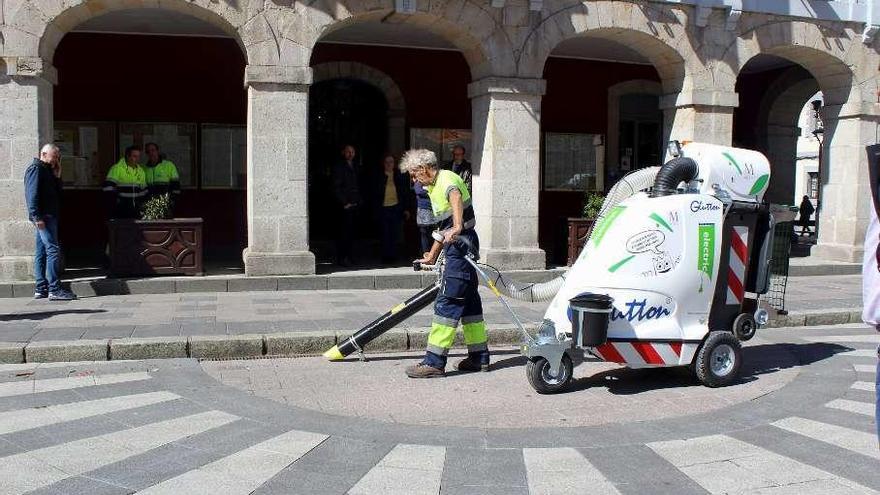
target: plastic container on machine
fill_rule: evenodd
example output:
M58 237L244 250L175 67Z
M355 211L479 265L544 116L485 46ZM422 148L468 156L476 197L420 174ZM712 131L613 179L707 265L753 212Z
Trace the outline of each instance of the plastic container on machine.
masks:
M714 184L728 192L733 201L761 202L769 184L770 174L770 164L764 155L755 151L702 143L687 143L682 148L682 156L694 159L699 165L699 173L698 177L701 181L700 192L707 194L712 194Z

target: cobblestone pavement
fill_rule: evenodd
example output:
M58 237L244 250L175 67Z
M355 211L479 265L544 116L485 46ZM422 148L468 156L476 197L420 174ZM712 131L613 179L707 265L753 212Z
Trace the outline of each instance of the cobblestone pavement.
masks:
M380 356L369 362L322 363L307 359L198 362L191 360L170 360L0 365L0 493L87 494L167 493L172 494L351 494L762 493L879 493L880 459L873 414L877 335L862 325L767 330L748 345L742 381L730 387L710 390L696 385L685 374L668 370L634 371L584 364L573 392L553 397L536 396L526 385L520 361L510 354L496 353L500 369L488 374L451 375L444 379L409 383L400 379L400 367L413 361L413 356Z
M63 341L74 340L253 334L280 332L323 331L346 333L354 331L414 294L417 290L333 290L329 291L303 291L172 294L156 294L92 297L70 302L36 301L23 298L0 298L0 342ZM860 276L835 276L794 277L789 280L787 306L790 311L850 310L861 307ZM490 325L511 324L510 317L490 292L482 288L486 319ZM540 322L547 304L510 301L520 318L526 322ZM427 308L405 322L401 327L422 328L430 326L431 308Z

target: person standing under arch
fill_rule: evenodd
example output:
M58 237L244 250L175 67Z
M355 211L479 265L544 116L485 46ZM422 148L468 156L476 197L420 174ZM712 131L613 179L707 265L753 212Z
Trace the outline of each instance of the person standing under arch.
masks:
M178 170L174 163L167 159L165 155L161 153L159 147L156 143L150 142L145 145L144 150L147 156L147 161L144 167L146 181L150 197L154 197L162 194L168 194L172 200L172 204L179 197L181 188Z
M340 220L338 224L337 251L337 265L344 267L348 267L353 265L352 255L358 211L363 202L361 197L359 172L354 161L356 154L354 146L347 144L341 149L342 159L333 167L332 180L332 188L334 196L340 208Z
M452 150L453 159L443 165L442 170L450 170L459 175L466 185L468 192L472 194L472 175L473 175L471 163L465 159L466 149L461 145L455 145Z

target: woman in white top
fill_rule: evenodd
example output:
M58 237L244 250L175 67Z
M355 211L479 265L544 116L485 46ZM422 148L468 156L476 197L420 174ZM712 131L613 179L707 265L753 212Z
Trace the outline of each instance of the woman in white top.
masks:
M869 176L872 199L872 205L869 223L864 244L863 283L863 319L865 323L880 331L880 222L878 218L880 214L880 145L868 146L869 164ZM875 418L880 418L880 361L878 361L876 384L876 409ZM878 440L880 440L880 421L877 420ZM880 358L880 348L878 348L878 358Z

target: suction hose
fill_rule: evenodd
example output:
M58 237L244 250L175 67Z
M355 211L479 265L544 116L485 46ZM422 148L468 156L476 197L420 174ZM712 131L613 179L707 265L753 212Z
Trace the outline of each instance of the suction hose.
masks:
M612 187L609 191L601 208L599 218L602 218L612 208L621 202L641 191L651 188L654 184L659 171L661 167L655 166L641 169L631 172L620 179Z
M689 182L697 177L699 172L699 168L697 164L693 159L685 157L678 157L670 160L663 165L657 174L651 196L655 198L675 194L679 184L682 182Z
M541 283L529 283L523 284L518 282L506 280L502 274L494 268L486 265L480 265L487 268L487 272L494 273L494 283L500 292L513 299L530 302L550 301L564 285L566 278L566 273L552 280ZM597 222L612 208L621 202L639 192L649 188L655 183L655 179L661 167L648 167L630 173L620 179L611 189L605 199Z
M522 284L506 280L502 274L494 268L487 265L481 264L480 266L487 269L488 274L494 273L494 283L497 289L504 295L517 300L528 302L538 302L551 300L562 287L565 283L566 275L563 274L552 280L542 283L534 283Z

